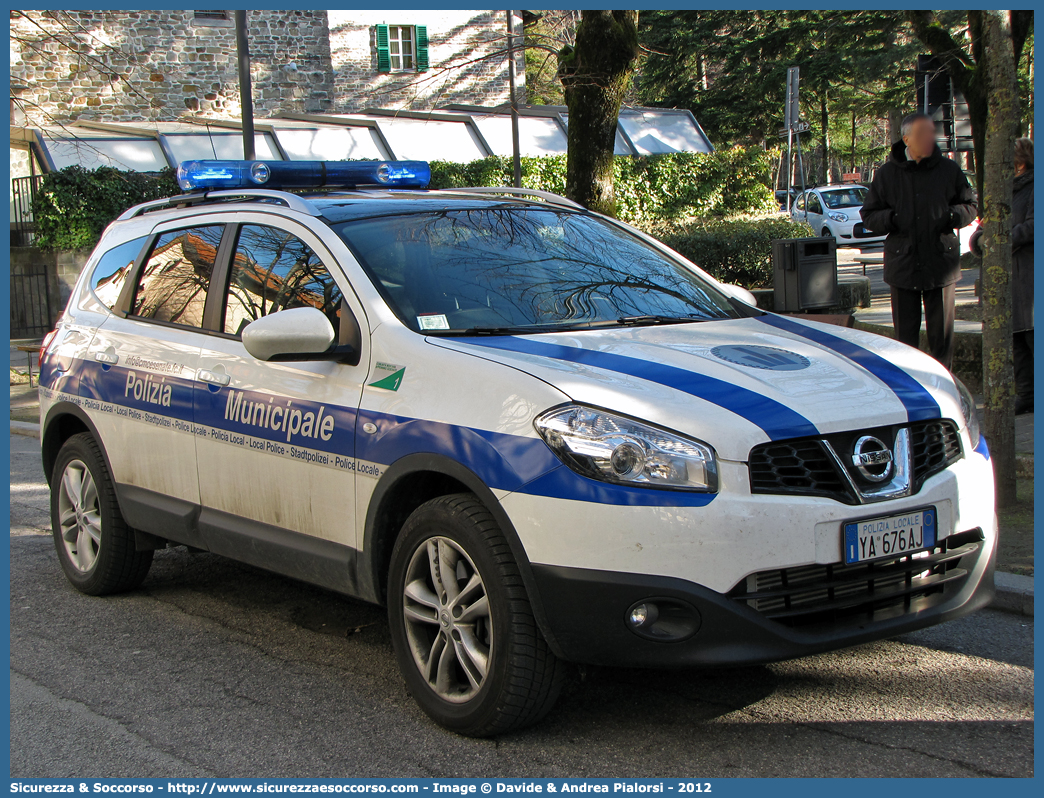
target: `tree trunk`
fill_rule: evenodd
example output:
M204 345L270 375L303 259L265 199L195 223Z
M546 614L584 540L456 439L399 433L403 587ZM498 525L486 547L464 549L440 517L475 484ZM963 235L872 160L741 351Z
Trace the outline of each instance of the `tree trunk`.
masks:
M614 216L616 208L613 181L614 154L619 111L633 71L638 52L637 11L583 10L577 30L575 46L563 48L558 57L558 74L564 89L565 100L569 113L568 123L566 192L568 197L594 211Z
M903 116L902 112L898 109L889 109L888 114L887 141L886 146L889 148L901 139L901 124ZM888 154L885 155L887 160Z
M852 114L851 131L851 154L850 173L856 173L856 145L857 119L856 114L853 110Z
M825 88L820 95L820 106L822 133L823 163L821 174L821 182L825 184L830 182L830 147L829 120L827 96L827 92Z
M1018 103L1009 11L984 11L984 29L985 92L988 96L982 165L984 188L982 195L983 293L983 376L985 415L984 434L990 447L996 482L998 507L1011 506L1016 496L1014 422L1014 381L1012 355L1012 308L1010 218L1013 174L1013 145L1018 123Z

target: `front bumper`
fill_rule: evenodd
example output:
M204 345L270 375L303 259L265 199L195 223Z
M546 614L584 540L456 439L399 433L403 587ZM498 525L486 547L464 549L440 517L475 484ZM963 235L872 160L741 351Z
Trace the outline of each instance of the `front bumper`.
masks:
M840 240L847 241L872 244L883 242L887 236L873 233L864 229L861 221L857 220L850 220L846 222L838 222L830 220L829 225L837 231L837 236Z
M968 575L950 581L926 593L831 620L828 613L814 624L795 627L768 618L742 601L679 578L533 564L533 575L546 618L545 631L556 654L569 661L588 664L633 667L690 667L764 663L827 651L890 637L967 615L989 604L994 595L994 567L997 539L995 527L982 530L982 546L959 562ZM698 627L693 635L676 643L643 638L629 628L625 617L636 604L657 600L683 605L696 612Z

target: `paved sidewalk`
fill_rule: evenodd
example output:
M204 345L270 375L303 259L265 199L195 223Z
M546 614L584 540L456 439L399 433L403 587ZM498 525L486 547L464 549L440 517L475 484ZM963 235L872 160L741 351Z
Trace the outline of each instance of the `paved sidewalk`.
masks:
M892 327L890 289L883 279L883 264L866 264L865 273L871 284L871 308L858 308L855 312L856 321L876 325ZM976 305L978 300L975 294L975 283L979 276L979 269L963 270L956 292L956 304L961 305ZM863 276L864 266L849 259L860 250L848 249L838 249L838 276L848 275ZM981 333L982 326L981 322L958 319L955 322L955 332ZM926 329L923 318L922 329Z

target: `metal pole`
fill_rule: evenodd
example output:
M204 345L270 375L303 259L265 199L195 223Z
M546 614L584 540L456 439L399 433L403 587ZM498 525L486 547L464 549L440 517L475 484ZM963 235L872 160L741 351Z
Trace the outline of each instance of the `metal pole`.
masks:
M795 142L797 154L797 162L800 176L802 193L803 195L806 189L802 155L800 141L800 133L797 133ZM805 217L807 223L808 209L808 199L807 196L804 205Z
M791 210L792 200L793 157L792 153L793 139L793 130L791 126L788 131L787 166L787 204L788 214Z
M255 143L249 49L246 22L246 10L235 10L234 14L236 33L239 81L240 87L244 159L252 161L255 157Z
M521 174L519 132L518 110L516 94L516 68L514 44L513 19L512 10L506 10L507 22L507 36L509 56L509 78L512 133L513 181L514 187L521 188Z

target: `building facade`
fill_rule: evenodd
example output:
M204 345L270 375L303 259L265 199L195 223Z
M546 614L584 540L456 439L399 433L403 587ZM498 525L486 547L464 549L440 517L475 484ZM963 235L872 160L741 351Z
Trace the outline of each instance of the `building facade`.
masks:
M348 113L368 108L427 110L443 104L495 105L508 101L507 11L395 11L253 10L247 20L255 117L267 117L279 111L314 113ZM232 11L185 10L101 11L53 11L11 11L11 125L59 126L78 119L110 122L175 121L194 116L237 118L240 114L236 40ZM524 57L520 48L516 57L519 102L524 102ZM521 45L521 17L511 17Z

